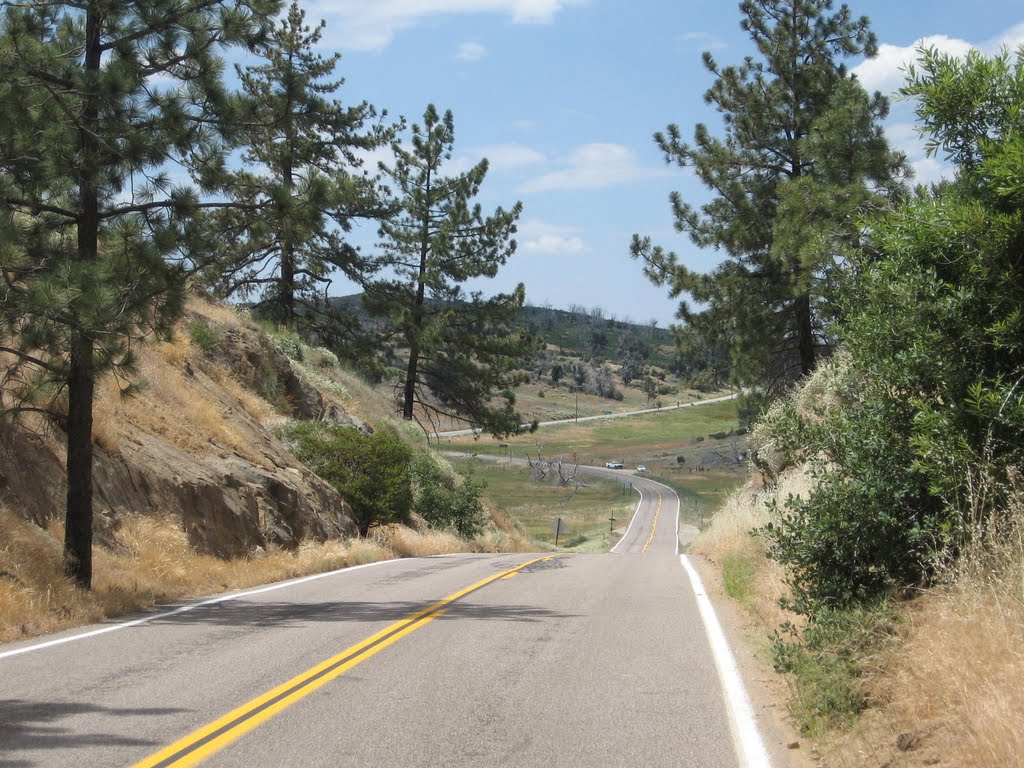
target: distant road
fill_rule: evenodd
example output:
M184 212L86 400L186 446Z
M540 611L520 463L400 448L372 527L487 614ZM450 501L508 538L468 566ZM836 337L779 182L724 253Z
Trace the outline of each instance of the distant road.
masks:
M539 422L537 427L546 427L579 423L599 420L623 418L639 415L655 413L716 403L736 399L740 393L735 393L730 395L686 403L655 408L566 419ZM463 429L434 433L436 438L445 438L477 435L481 431L477 429ZM523 424L522 427L529 428L530 424Z
M645 497L615 554L475 554L389 561L256 589L155 614L128 624L107 623L34 641L0 646L0 767L123 766L150 768L204 764L242 768L285 766L385 768L519 766L761 768L769 766L742 693L721 670L722 642L716 639L703 590L677 554L678 498L646 477L633 479Z

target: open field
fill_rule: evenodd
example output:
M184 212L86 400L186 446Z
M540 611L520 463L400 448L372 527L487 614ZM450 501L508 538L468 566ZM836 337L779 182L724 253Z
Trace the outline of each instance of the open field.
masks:
M616 528L623 526L632 514L637 498L629 489L629 477L624 474L622 482L589 476L585 478L587 485L577 489L559 487L551 482L538 483L532 480L529 468L518 464L484 462L471 459L453 459L452 463L459 472L486 480L487 486L483 494L493 505L521 522L526 533L538 543L553 544L555 538L553 528L556 518L561 517L568 528L559 538L559 544L583 551L605 551L617 541L609 537L609 516L614 514Z
M547 379L539 382L522 385L515 390L516 406L527 421L546 421L572 418L577 415L577 393L571 391L565 382L559 382L559 386L552 386ZM639 410L655 407L641 390L638 381L634 387L616 383L623 396L623 400L613 400L583 393L578 394L578 415L582 417ZM729 394L729 390L702 393L696 390L681 388L678 394L659 397L664 406L709 399Z
M700 406L617 419L549 426L533 434L526 434L500 441L485 436L480 438L464 437L445 439L439 444L442 449L465 450L480 454L503 455L510 449L514 455L536 454L538 447L545 457L574 456L581 464L602 465L608 460L617 459L630 466L661 456L673 456L699 448L698 439L715 432L728 431L737 427L737 405L734 400Z
M578 534L588 536L596 548L598 538L605 537L605 550L615 542L607 538L609 507L618 503L627 520L636 502L621 496L631 477L629 470L640 464L646 465L652 478L668 484L681 496L683 520L702 527L718 509L726 496L746 479L746 466L734 459L745 447L742 438L709 439L708 435L737 428L736 402L726 402L620 419L546 427L534 435L525 435L502 442L489 438L454 438L441 444L442 449L460 450L482 455L521 457L539 452L547 459L563 457L568 461L597 467L614 458L626 464L621 481L608 483L608 492L600 490L605 481L588 477L589 486L570 498L571 490L532 482L527 468L507 463L474 462L468 459L453 462L460 472L472 471L489 482L485 494L491 503L522 521L528 534L540 542L553 542L552 522L560 514L570 523L569 540Z

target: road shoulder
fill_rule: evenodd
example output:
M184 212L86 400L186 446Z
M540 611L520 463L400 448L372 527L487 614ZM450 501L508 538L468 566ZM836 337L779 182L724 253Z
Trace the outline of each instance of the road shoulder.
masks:
M815 754L808 740L799 734L789 714L787 704L789 689L784 679L773 670L767 654L767 639L763 632L725 592L720 567L702 556L690 554L688 558L698 572L717 615L752 703L753 712L763 741L774 768L820 768L823 764Z

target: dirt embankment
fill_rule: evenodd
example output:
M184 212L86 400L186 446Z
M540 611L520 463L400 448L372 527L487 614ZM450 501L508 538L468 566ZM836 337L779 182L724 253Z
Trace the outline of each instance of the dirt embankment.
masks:
M94 497L99 543L116 546L118 524L127 514L162 514L180 519L191 546L199 552L224 557L252 554L273 546L293 549L306 539L321 540L353 534L355 529L346 504L336 491L297 461L266 426L283 417L338 420L365 429L370 428L299 375L287 357L264 334L226 308L193 300L172 341L142 348L137 392L125 399L113 379L102 382L96 401ZM41 526L62 517L65 494L64 436L58 425L32 417L0 431L0 499Z

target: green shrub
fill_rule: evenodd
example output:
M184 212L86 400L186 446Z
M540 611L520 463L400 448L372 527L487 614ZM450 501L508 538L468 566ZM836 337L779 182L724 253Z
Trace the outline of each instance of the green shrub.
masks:
M189 332L191 342L205 354L210 352L214 345L220 341L221 335L217 330L213 328L206 322L200 319L194 319L190 325Z
M776 634L773 650L775 670L792 676L794 695L791 707L799 729L807 735L818 736L828 731L852 725L866 705L862 682L863 672L871 658L877 656L881 648L893 635L895 615L891 605L883 602L873 606L817 614L799 637L792 625L786 625Z
M413 451L392 432L380 430L369 436L353 428L321 422L299 422L283 427L279 434L290 443L294 454L320 477L332 485L349 504L360 535L365 536L370 526L375 523L407 522L412 502L412 494L410 464Z
M434 527L449 530L464 538L470 538L482 532L486 523L486 515L480 500L480 494L484 487L483 483L475 480L471 475L458 484L452 475L445 473L432 454L419 453L412 462L412 471L415 487L415 499L414 504L416 511Z

